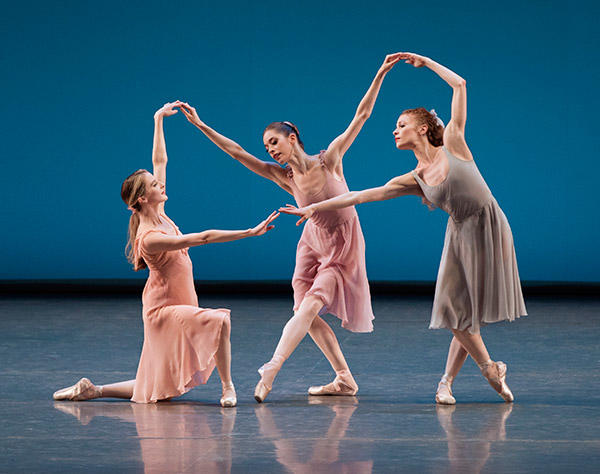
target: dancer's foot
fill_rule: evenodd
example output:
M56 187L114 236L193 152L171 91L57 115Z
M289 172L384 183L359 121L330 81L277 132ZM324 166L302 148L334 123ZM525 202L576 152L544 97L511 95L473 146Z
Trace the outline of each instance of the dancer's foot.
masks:
M255 388L254 395L255 400L259 403L262 403L272 389L272 385L274 380L284 361L284 357L275 354L270 361L258 369L261 378Z
M237 401L235 389L233 384L234 383L230 382L222 385L222 396L220 400L221 407L228 408L234 407L237 405Z
M502 361L494 362L491 359L479 366L484 377L488 380L489 384L493 387L506 402L514 402L514 397L505 380L506 379L507 367Z
M444 405L455 405L456 401L453 395L451 387L453 381L453 377L449 375L444 374L438 385L435 398L436 403Z
M88 378L81 378L75 385L56 391L53 395L53 400L66 400L79 401L92 399L102 397L102 390L94 385Z
M335 396L354 396L358 390L358 386L349 370L336 371L336 377L333 382L322 386L311 386L308 390L309 395L318 396L332 395Z

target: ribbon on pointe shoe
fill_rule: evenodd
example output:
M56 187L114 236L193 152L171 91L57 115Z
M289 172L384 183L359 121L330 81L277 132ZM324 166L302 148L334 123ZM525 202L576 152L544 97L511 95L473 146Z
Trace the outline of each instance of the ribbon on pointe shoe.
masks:
M353 396L357 393L358 387L355 382L350 371L346 369L340 371L336 371L336 376L334 380L327 385L310 387L308 391L310 395L330 395ZM345 387L348 390L344 390Z

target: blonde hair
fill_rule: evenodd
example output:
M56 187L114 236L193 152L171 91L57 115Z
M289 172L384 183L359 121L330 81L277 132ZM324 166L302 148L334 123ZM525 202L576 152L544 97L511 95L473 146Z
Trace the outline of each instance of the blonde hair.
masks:
M139 169L126 178L122 184L121 191L121 198L132 212L129 222L128 233L128 240L125 248L125 252L127 259L133 266L135 271L148 268L143 258L136 259L134 245L137 232L140 222L139 214L138 213L141 209L138 199L144 196L146 191L144 176L148 171L144 169Z

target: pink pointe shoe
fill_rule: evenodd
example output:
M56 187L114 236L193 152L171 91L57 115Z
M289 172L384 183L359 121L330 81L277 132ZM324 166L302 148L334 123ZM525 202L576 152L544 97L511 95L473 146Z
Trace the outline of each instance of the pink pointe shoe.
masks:
M62 400L81 401L102 397L102 390L94 385L88 378L82 378L75 384L69 387L56 391L53 395L53 400Z
M222 396L220 400L220 405L225 408L231 408L237 406L237 399L234 386L232 382L222 385ZM226 396L227 391L230 393Z
M311 386L308 390L309 395L318 396L354 396L358 391L358 386L349 370L343 370L341 371L337 371L334 381L326 385L320 386Z
M274 355L270 361L258 369L258 373L262 376L255 388L254 395L255 400L259 403L263 402L272 389L272 385L265 381L265 379L273 381L285 360L283 356Z
M435 400L437 404L446 405L456 405L456 400L453 396L451 385L454 377L444 374L438 385L436 393Z
M479 366L483 375L488 381L490 384L506 402L514 402L514 397L505 380L506 379L507 367L502 361L494 362L490 360Z

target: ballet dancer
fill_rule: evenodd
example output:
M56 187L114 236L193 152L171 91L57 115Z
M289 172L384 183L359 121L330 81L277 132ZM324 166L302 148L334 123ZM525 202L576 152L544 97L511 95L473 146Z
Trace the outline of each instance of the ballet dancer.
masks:
M260 404L271 390L273 382L284 361L289 357L303 338L308 333L327 358L336 374L335 380L327 385L309 387L310 395L355 395L358 388L333 331L320 316L328 312L340 318L344 328L354 332L371 332L373 316L366 272L364 239L356 211L352 208L338 211L318 213L309 225L304 228L297 248L296 263L292 284L294 292L294 315L286 324L271 360L259 369L260 378L253 395ZM225 152L255 173L270 180L292 195L300 206L321 201L349 191L343 174L342 159L371 113L384 77L399 59L397 54L387 55L358 107L353 119L345 131L330 143L326 150L317 155L310 155L305 152L298 128L290 122L273 122L264 129L263 140L266 151L277 163L264 162L249 153L234 141L220 134L200 120L195 109L185 102L180 107L187 119Z
M478 170L465 140L466 110L466 80L429 58L410 53L401 53L399 57L417 68L425 66L435 72L453 88L450 123L445 127L434 111L419 108L405 110L399 117L393 133L397 149L413 150L418 162L417 167L411 172L392 179L383 186L356 192L350 192L327 201L306 205L301 210L289 205L279 211L300 216L299 224L319 214L366 202L386 200L405 195L420 195L426 204L439 207L449 214L444 246L436 286L430 328L449 328L454 336L450 345L445 371L436 391L436 402L442 404L456 404L452 392L452 383L466 359L467 355L471 355L492 387L509 403L515 399L506 383L507 364L492 361L480 333L480 325L506 320L510 321L527 314L521 289L512 235L508 222Z
M126 249L128 258L136 271L149 267L149 276L142 295L143 305L144 343L135 379L96 387L88 378L83 378L73 386L54 392L54 400L85 400L104 397L130 399L135 402L146 403L170 399L181 395L198 385L205 383L216 366L222 382L222 397L219 403L224 407L233 407L237 403L235 389L231 378L230 313L229 309L205 309L199 307L193 279L192 265L187 248L212 243L225 242L261 235L274 227L271 223L279 214L275 212L257 226L247 230L207 230L199 233L183 234L163 210L167 197L165 192L167 156L163 128L163 118L177 113L178 101L166 104L154 114L153 174L143 169L132 173L122 184L121 196L131 213L129 224L129 237Z

